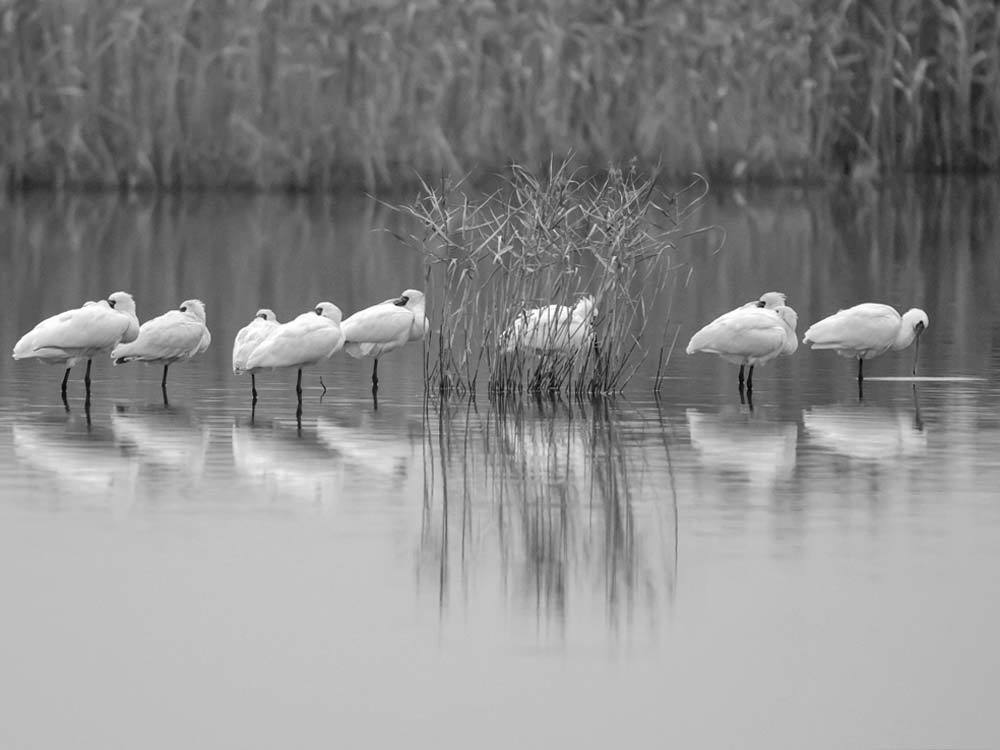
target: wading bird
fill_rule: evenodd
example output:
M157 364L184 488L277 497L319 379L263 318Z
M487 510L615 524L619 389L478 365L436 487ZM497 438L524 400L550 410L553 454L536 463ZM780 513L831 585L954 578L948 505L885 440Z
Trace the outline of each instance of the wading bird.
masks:
M207 349L211 341L211 336L206 324L205 305L199 300L194 299L183 302L178 309L171 310L142 324L137 337L134 341L116 346L110 354L116 365L137 361L163 365L163 375L161 385L164 401L167 402L166 382L169 365L175 362L186 361Z
M378 382L377 367L380 356L403 346L408 342L421 340L427 335L429 324L425 316L425 298L422 292L408 288L398 297L357 311L344 320L341 327L344 335L344 350L353 358L373 357L372 384L373 394L377 391Z
M504 351L508 353L524 350L539 354L546 353L559 353L572 354L584 349L593 342L593 319L597 313L593 296L585 295L573 306L554 305L522 311L508 328L501 334L500 341Z
M66 368L61 388L62 400L66 403L67 383L71 369L80 360L87 359L85 378L87 404L90 399L91 371L92 359L95 355L108 352L121 342L131 342L136 338L140 329L132 296L128 292L119 291L98 302L87 302L82 307L64 312L41 321L18 341L13 350L13 359L36 358L47 364L64 365Z
M232 358L233 374L241 374L245 371L247 358L254 348L258 345L279 325L275 313L269 309L259 309L255 315L254 319L237 333L234 342ZM258 395L255 385L255 373L251 372L252 392L252 400L256 403Z
M298 372L296 386L298 405L297 416L301 416L302 368L315 365L330 357L343 346L344 338L341 326L342 313L337 306L329 302L317 303L315 310L299 315L291 321L275 326L268 334L248 355L243 370L252 374L263 369L296 368Z
M916 376L917 358L919 347L919 337L929 324L929 318L923 310L912 308L901 316L895 309L887 305L876 303L863 303L838 312L810 326L805 333L803 343L811 345L812 349L831 349L841 356L858 359L858 382L863 381L863 360L876 357L890 350L901 351L916 342L912 372Z
M789 355L795 352L798 346L796 331L797 315L791 307L781 305L773 309L753 306L743 306L721 316L705 326L692 336L686 350L688 355L698 352L713 353L732 363L740 365L738 380L740 391L744 386L744 366L750 366L746 378L746 390L752 391L752 373L755 365L762 365L780 355Z

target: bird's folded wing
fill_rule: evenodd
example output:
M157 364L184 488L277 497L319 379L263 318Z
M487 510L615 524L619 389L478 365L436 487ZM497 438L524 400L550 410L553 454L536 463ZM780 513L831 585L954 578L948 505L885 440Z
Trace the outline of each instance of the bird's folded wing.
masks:
M115 349L114 355L118 357L129 357L152 360L184 357L197 350L202 340L205 329L202 324L176 311L171 311L163 315L146 322L141 326L138 338L130 344L123 344Z
M889 307L887 312L878 311L873 314L857 311L852 308L837 313L814 324L806 331L805 338L817 348L847 349L860 350L885 348L893 341L899 328L899 318Z
M693 336L687 351L702 351L744 356L759 355L784 346L786 331L781 321L773 312L761 310L761 315L753 315L751 310L747 310L747 314L739 316L726 314L704 327Z
M36 351L47 348L74 349L111 347L118 342L128 327L128 319L104 305L94 304L65 312L42 321L33 331L33 347Z
M341 326L346 342L388 343L402 338L404 342L409 336L414 317L412 312L401 306L385 303L360 310L342 322Z

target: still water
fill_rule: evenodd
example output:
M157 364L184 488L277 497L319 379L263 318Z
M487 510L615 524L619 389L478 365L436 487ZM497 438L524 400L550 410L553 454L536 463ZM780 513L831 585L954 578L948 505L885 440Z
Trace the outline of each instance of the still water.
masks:
M70 412L58 401L60 370L0 356L0 748L359 747L1000 747L1000 347L1000 192L993 184L944 182L890 187L880 194L789 191L721 194L699 217L729 233L721 253L704 236L677 251L681 282L657 312L678 343L660 398L649 393L656 363L642 367L623 398L593 403L527 399L511 403L424 400L419 348L385 356L377 411L368 393L369 364L339 356L320 372L306 373L303 424L296 425L293 377L262 377L255 421L250 423L247 382L228 370L232 336L263 305L286 319L326 298L348 312L423 283L421 260L381 228L404 233L399 217L369 201L204 195L162 200L33 194L0 203L0 290L6 303L0 338L7 349L41 317L122 288L133 292L143 320L196 296L206 301L214 344L202 358L170 369L170 408L159 401L159 369L96 362L90 421L82 409L82 367L70 384ZM753 408L735 392L735 368L713 357L679 354L695 326L770 289L785 290L804 327L840 307L868 300L925 308L932 322L920 348L922 382L870 380L859 400L851 361L807 349L756 371ZM907 375L913 351L883 356L865 368L870 377Z

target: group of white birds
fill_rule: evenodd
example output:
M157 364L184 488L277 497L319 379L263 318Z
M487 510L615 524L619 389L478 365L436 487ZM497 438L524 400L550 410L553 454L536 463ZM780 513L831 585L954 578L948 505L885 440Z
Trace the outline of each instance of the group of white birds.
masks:
M342 348L354 358L373 357L372 386L376 392L378 358L413 341L423 340L429 330L423 293L409 288L398 297L367 307L342 320L341 310L331 302L322 302L287 323L279 323L272 309L259 309L253 320L236 334L231 359L234 374L250 374L253 403L257 401L256 374L264 370L297 369L296 391L300 406L302 369L322 363ZM85 382L89 402L91 359L108 352L116 365L136 361L163 366L162 390L165 401L167 370L172 363L185 361L206 350L211 342L204 304L195 298L139 326L133 297L125 292L115 292L107 298L45 319L18 341L12 352L15 359L33 358L67 367L61 386L64 402L70 369L78 362L87 359ZM757 299L720 316L691 336L686 353L709 352L740 365L738 382L748 390L752 390L753 367L798 350L797 315L781 292L767 292ZM863 378L862 362L890 351L901 351L915 342L930 323L926 312L914 308L901 315L889 305L865 302L822 319L808 328L802 341L816 349L832 349L842 356L858 359L858 382ZM521 312L499 338L503 351L575 353L594 341L595 298L585 295L573 306L551 305Z
M740 389L744 388L744 367L750 367L746 377L746 390L752 390L752 369L779 356L792 354L798 349L797 328L797 313L785 303L786 295L779 292L767 292L757 300L725 313L702 328L692 336L686 350L689 355L698 352L714 353L728 361L740 365L738 380ZM929 318L922 309L912 308L902 315L891 306L878 303L863 303L840 311L813 324L806 331L802 341L815 349L827 349L858 361L857 379L863 381L863 362L889 351L902 351L915 342L913 371L915 376L920 334L929 326Z
M115 365L138 361L163 366L161 388L166 402L166 377L170 364L186 361L206 350L211 342L204 303L197 299L187 300L178 307L139 325L133 296L122 291L111 294L106 300L93 301L41 321L18 341L13 350L14 359L36 359L66 368L61 387L64 403L70 369L84 358L87 362L85 385L89 403L92 358L109 353ZM377 388L377 357L425 336L428 330L423 293L409 288L400 296L360 310L343 321L340 308L329 302L319 302L314 309L281 324L271 309L262 309L235 337L232 361L234 374L251 374L253 401L257 400L255 375L263 370L298 369L296 391L301 406L301 369L321 363L343 348L352 358L373 357L373 389Z

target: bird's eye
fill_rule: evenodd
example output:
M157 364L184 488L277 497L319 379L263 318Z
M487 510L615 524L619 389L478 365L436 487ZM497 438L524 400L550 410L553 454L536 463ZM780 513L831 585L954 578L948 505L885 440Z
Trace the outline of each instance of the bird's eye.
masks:
M186 312L187 310L187 306L181 306L180 309L181 312Z

